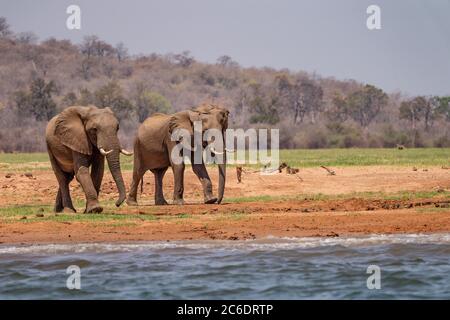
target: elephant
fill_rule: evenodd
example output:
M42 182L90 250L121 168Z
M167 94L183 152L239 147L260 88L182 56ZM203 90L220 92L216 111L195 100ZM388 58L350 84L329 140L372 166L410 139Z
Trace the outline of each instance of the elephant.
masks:
M100 205L98 199L104 172L104 165L106 157L110 171L120 194L115 206L120 206L126 198L126 192L120 166L120 153L131 157L132 153L122 149L117 134L119 127L119 122L110 108L101 109L94 106L73 106L67 108L50 120L46 128L46 143L51 165L59 185L54 210L56 212L76 213L70 195L69 184L75 177L82 187L86 197L86 204L85 213L99 213L104 210ZM91 172L88 171L91 166Z
M155 114L145 120L138 129L134 144L134 158L133 177L126 203L131 206L136 206L138 185L146 171L150 170L155 175L155 205L168 205L163 195L163 177L169 166L171 167L174 175L174 185L173 204L184 204L183 196L184 188L184 175L185 163L175 164L171 157L172 152L179 141L172 141L171 136L176 129L185 129L192 135L194 131L193 126L194 121L201 121L203 133L209 129L216 129L221 131L223 138L228 125L229 110L215 105L203 104L195 108L169 115L165 114ZM203 190L205 204L221 203L224 193L226 174L226 154L222 152L224 160L218 165L219 175L218 197L213 197L211 180L205 167L203 160L198 165L191 161L193 171L200 180ZM207 146L202 142L203 147ZM193 157L193 151L190 156Z

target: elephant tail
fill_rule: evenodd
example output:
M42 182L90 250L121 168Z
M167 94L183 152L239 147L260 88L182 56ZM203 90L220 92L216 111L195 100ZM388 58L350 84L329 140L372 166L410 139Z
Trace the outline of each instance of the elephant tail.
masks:
M143 176L140 181L140 191L142 195L143 192Z

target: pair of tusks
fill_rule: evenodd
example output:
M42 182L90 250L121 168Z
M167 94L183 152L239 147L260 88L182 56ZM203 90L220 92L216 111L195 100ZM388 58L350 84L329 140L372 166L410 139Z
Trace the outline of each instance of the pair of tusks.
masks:
M221 155L225 153L223 152L216 151L214 147L210 147L212 148L210 149L212 153L213 152L215 154ZM225 152L234 153L234 150L232 150L225 148Z
M105 156L106 156L112 152L113 150L106 151L102 148L99 149L99 150L102 155ZM129 152L123 149L121 149L120 152L125 155L127 156L131 156L134 154L131 152Z

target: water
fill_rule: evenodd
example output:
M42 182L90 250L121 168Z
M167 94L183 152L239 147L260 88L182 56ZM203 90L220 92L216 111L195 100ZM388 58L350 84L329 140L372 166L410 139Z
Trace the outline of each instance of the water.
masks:
M195 241L130 243L41 245L25 246L0 246L0 298L5 299L225 299L356 299L410 299L423 298L427 299L450 298L450 234L432 235L402 235L341 238L272 238L244 241ZM66 285L66 267L77 264L81 269L81 290L67 290ZM381 269L381 290L367 290L368 265L378 265Z

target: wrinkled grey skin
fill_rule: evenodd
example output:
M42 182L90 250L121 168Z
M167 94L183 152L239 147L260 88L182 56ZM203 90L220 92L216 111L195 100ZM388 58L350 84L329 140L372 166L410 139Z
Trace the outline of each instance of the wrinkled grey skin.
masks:
M47 148L51 163L53 169L59 185L55 206L55 212L76 212L69 193L69 184L75 176L82 187L86 197L86 213L99 213L103 210L98 201L98 196L104 172L104 161L106 157L110 170L119 192L119 198L115 205L120 206L125 199L126 192L119 161L121 149L117 134L119 123L114 114L109 108L100 109L93 106L85 107L76 106L68 108L50 120L46 129L46 138ZM88 171L91 166L91 172Z
M219 130L224 134L228 126L228 119L229 111L216 105L204 104L194 109L183 111L170 115L160 114L156 114L146 119L139 128L134 146L134 159L133 178L127 200L128 205L138 205L137 200L137 193L138 185L147 170L153 171L155 178L155 205L166 205L168 201L164 200L162 184L164 175L169 166L172 167L174 178L174 187L173 204L184 204L183 196L184 188L184 173L185 163L177 164L173 163L170 155L177 142L171 140L171 134L176 129L184 129L188 131L192 134L194 121L202 121L202 127L203 131L213 128ZM214 197L212 193L212 184L204 163L196 164L195 165L191 155L192 168L202 184L204 196L204 202L208 204L216 203L221 203L224 194L226 169L226 156L224 163L218 165L219 171L219 176L218 197ZM225 146L224 140L222 145Z

